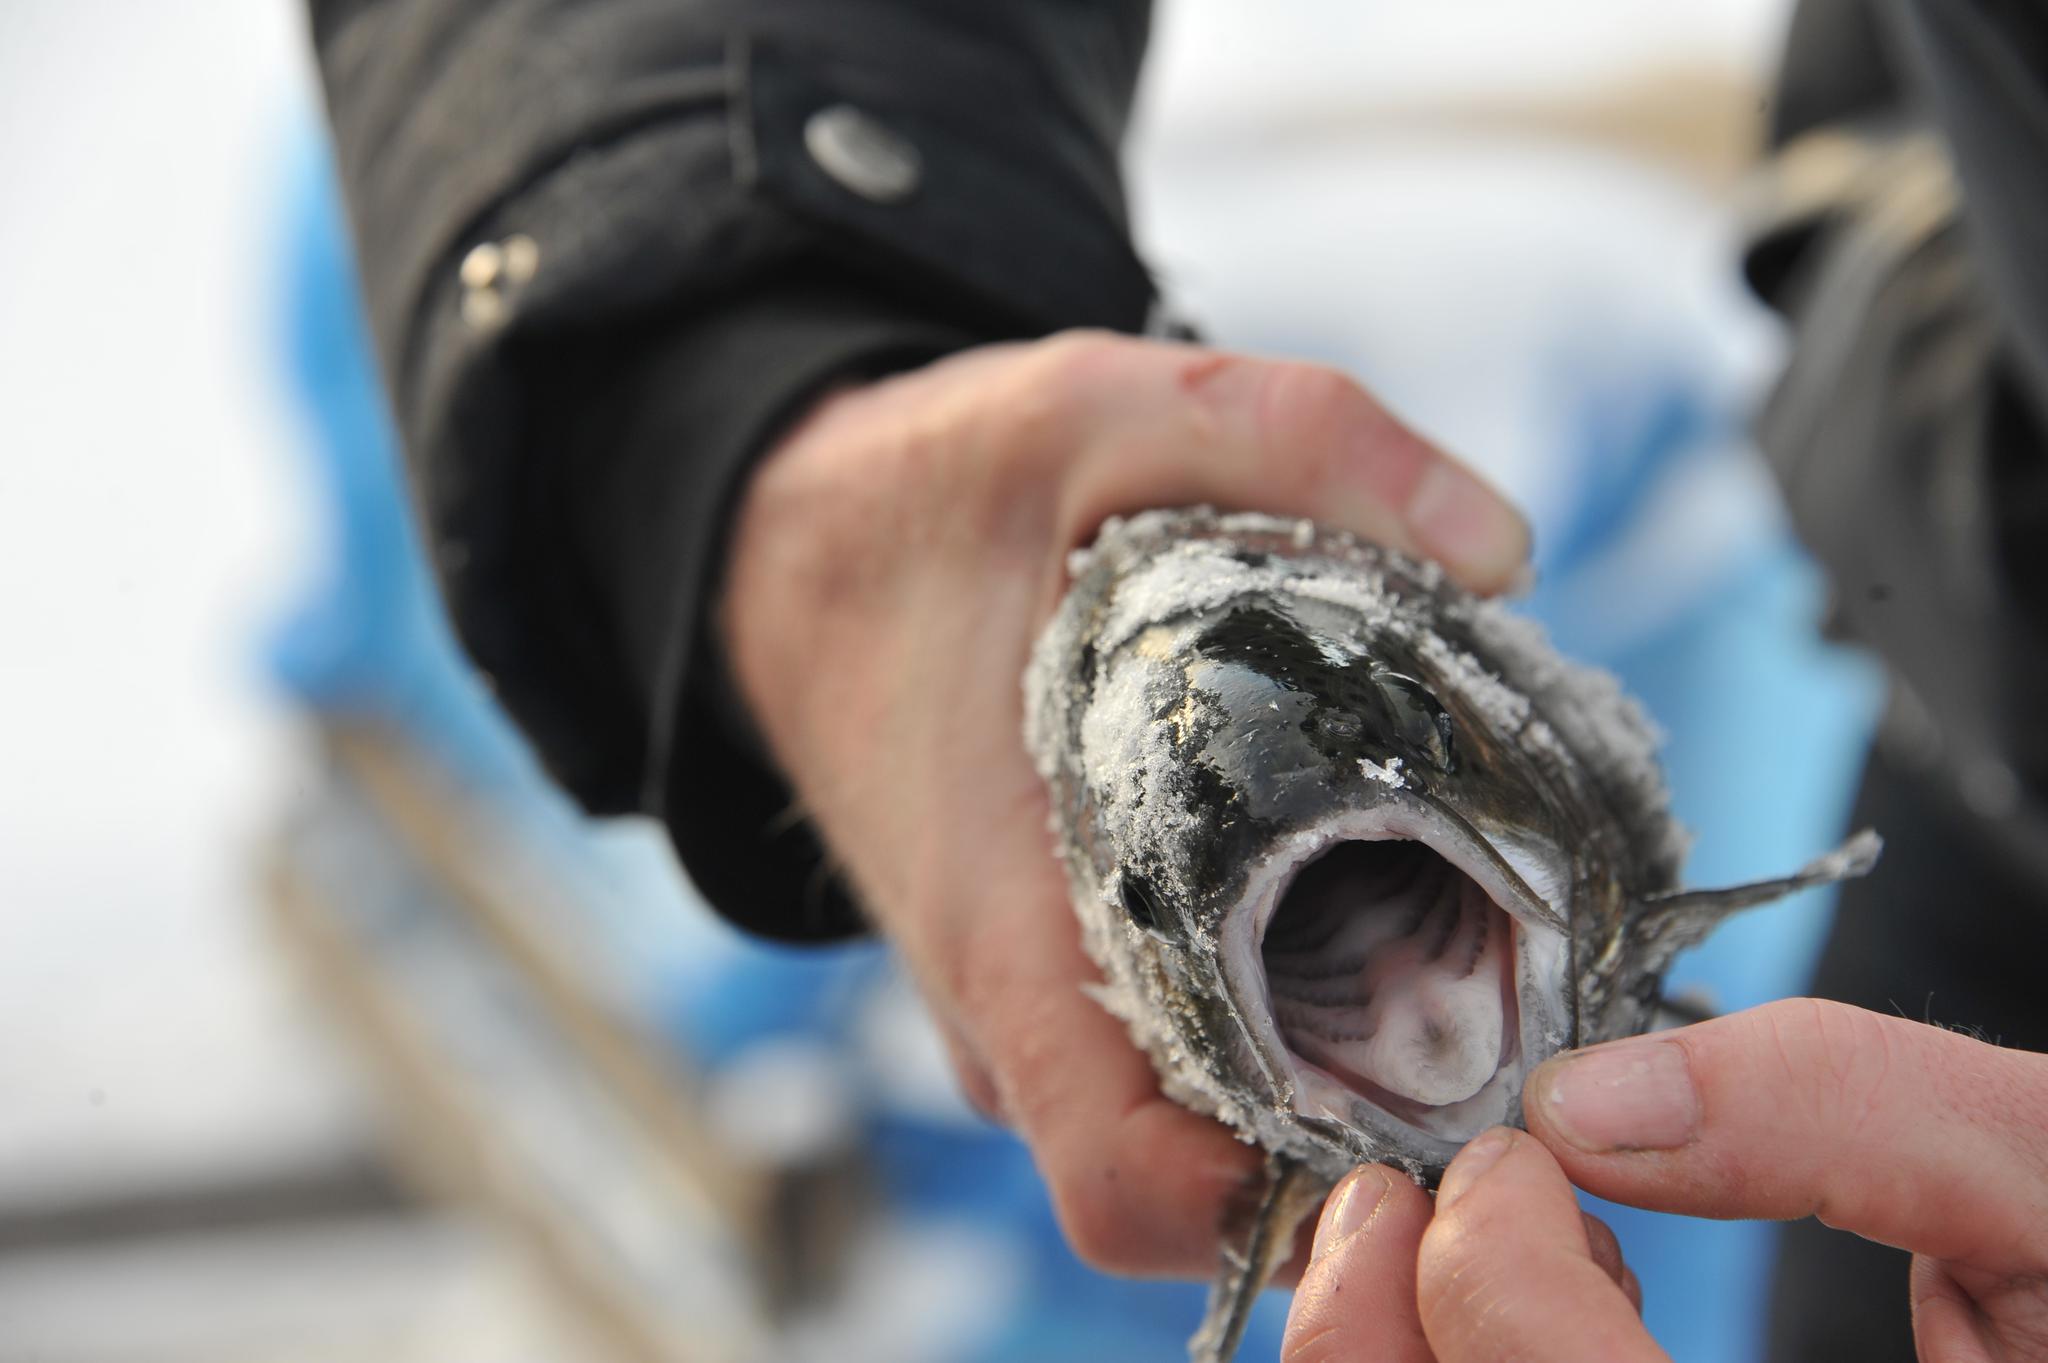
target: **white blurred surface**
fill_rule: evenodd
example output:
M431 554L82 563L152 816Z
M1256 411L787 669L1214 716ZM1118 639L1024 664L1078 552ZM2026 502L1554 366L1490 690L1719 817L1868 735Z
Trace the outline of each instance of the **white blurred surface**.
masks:
M261 681L257 631L296 581L308 519L273 346L282 166L312 98L296 8L280 0L8 0L0 9L0 621L0 1109L0 1200L41 1200L240 1167L334 1138L340 1099L302 1038L254 925L256 838L276 805L294 738Z
M1174 306L1217 344L1328 362L1355 376L1402 418L1497 481L1542 530L1578 495L1558 454L1579 442L1588 389L1602 383L1650 388L1673 376L1739 410L1775 368L1781 337L1739 282L1731 186L1753 151L1790 0L1727 0L1687 6L1645 6L1625 0L1570 0L1534 5L1482 0L1429 5L1181 0L1164 5L1130 165L1132 203L1148 258ZM1725 559L1771 528L1717 521L1705 558Z
M1388 109L1468 103L1476 98L1575 98L1604 83L1637 79L1645 71L1673 65L1706 66L1761 75L1773 68L1792 0L1703 0L1689 4L1645 4L1640 0L1448 0L1428 5L1399 0L1159 0L1144 105L1153 132L1177 143L1272 140L1276 129L1333 128Z
M227 1233L49 1253L11 1263L0 1277L0 1359L8 1363L336 1363L557 1363L613 1358L563 1322L529 1262L477 1228L459 1221L383 1218L298 1230Z

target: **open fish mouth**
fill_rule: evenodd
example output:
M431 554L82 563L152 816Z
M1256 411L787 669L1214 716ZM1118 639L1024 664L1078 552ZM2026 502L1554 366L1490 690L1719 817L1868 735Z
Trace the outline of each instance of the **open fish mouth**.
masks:
M1250 874L1244 896L1218 925L1218 967L1253 1052L1299 1117L1339 1124L1394 1148L1447 1153L1488 1127L1513 1118L1527 1071L1569 1042L1569 937L1562 918L1514 864L1457 818L1424 799L1404 799L1356 811L1290 840Z

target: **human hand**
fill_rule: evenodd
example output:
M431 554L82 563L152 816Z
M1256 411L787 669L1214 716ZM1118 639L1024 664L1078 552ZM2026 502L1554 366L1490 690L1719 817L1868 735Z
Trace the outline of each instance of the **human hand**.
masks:
M1573 1204L1565 1178L1606 1199L1663 1211L1727 1219L1817 1216L1828 1225L1910 1250L1914 1338L1923 1363L2048 1360L2048 1056L2002 1049L1934 1027L1814 1000L1790 1000L1674 1032L1611 1043L1550 1061L1533 1074L1524 1099L1530 1134L1493 1132L1472 1143L1448 1169L1433 1218L1421 1192L1387 1183L1384 1170L1359 1171L1332 1199L1290 1321L1285 1363L1349 1360L1662 1360L1627 1294L1625 1273ZM1394 1282L1402 1263L1411 1264L1409 1284Z
M824 400L763 462L748 485L735 527L722 624L736 679L767 741L875 922L895 942L930 1003L971 1100L1022 1133L1045 1176L1070 1243L1091 1263L1120 1272L1204 1275L1213 1270L1220 1210L1261 1161L1222 1127L1167 1100L1121 1025L1080 993L1098 975L1085 956L1047 829L1047 795L1021 743L1021 678L1032 641L1066 586L1066 559L1110 514L1196 503L1309 517L1442 562L1467 587L1496 591L1516 578L1528 549L1521 520L1476 477L1404 428L1355 385L1323 367L1228 356L1198 347L1075 333L1039 343L990 347Z

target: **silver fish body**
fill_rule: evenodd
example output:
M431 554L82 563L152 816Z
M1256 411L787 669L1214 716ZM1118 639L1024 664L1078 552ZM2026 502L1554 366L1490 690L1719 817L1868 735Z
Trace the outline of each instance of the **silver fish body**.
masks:
M1686 836L1670 814L1651 727L1608 676L1561 659L1534 626L1455 587L1434 567L1310 523L1196 510L1152 512L1109 524L1076 561L1075 582L1039 643L1026 676L1026 741L1051 791L1054 829L1087 946L1106 977L1098 995L1152 1058L1167 1092L1327 1183L1360 1162L1390 1161L1431 1184L1464 1142L1493 1124L1519 1122L1522 1079L1554 1052L1642 1031L1651 1023L1668 962L1733 908L1867 869L1877 845L1868 835L1784 881L1731 891L1679 892ZM1240 1264L1255 1291L1268 1266Z

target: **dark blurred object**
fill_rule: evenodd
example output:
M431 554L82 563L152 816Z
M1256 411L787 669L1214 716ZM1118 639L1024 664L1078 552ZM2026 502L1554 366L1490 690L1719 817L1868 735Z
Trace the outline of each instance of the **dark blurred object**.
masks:
M1903 771L1880 749L1867 771L1855 818L1886 830L1885 874L1843 889L1835 927L1812 987L1815 993L1877 1011L1964 1029L1997 1044L2048 1052L2048 1010L2041 990L2041 962L2048 957L2048 915L2039 877L1984 838L1984 820L1912 771ZM1905 1253L1806 1221L1785 1228L1773 1323L1775 1357L1805 1363L1913 1358Z
M2048 372L2034 353L2048 332L2048 276L2039 265L2038 243L2048 239L2048 184L2037 173L2000 175L2002 165L2048 165L2048 71L2020 59L2048 30L2048 11L1960 4L1886 31L1910 83L1861 86L1828 69L1836 117L1795 132L1763 177L1757 237L1748 262L1751 281L1794 327L1792 360L1758 428L1803 540L1829 571L1838 630L1881 654L1893 674L1895 701L1888 723L1901 759L1949 788L2048 875L2048 830L2040 806L2048 785L2048 713L2039 702L2048 661ZM1803 13L1794 35L1831 53L1875 53L1867 10L1830 0ZM1966 80L2002 93L1963 98L1951 88ZM1787 68L1792 80L1816 68L1796 51ZM1817 8L1836 20L1825 30L1806 16Z
M2048 718L2039 701L2048 658L2048 457L2034 399L1975 255L1948 157L1933 133L1894 127L1867 132L1816 131L1782 152L1776 172L1798 228L1778 228L1768 248L1781 254L1801 231L1805 245L1765 275L1797 327L1793 359L1759 427L1805 542L1828 568L1837 631L1877 651L1888 664L1893 692L1885 730L1900 764L1953 793L1982 819L1981 836L2032 862L2048 885L2048 832L2040 802L2048 784Z
M1907 0L1881 8L1855 0L1809 0L1797 18L1775 130L1783 144L1761 181L1758 230L1747 264L1752 284L1793 325L1793 358L1758 428L1800 532L1833 583L1835 629L1881 654L1891 674L1890 704L1855 816L1885 830L1887 863L1870 881L1846 890L1813 992L1875 1009L1969 1029L2003 1044L2048 1049L2048 1004L2037 984L2048 928L2048 530L2048 280L2038 250L2048 235L2048 94L2048 10L2016 4ZM1772 1357L1809 1363L1913 1359L1905 1254L1805 1222L1785 1232L1772 1319Z

